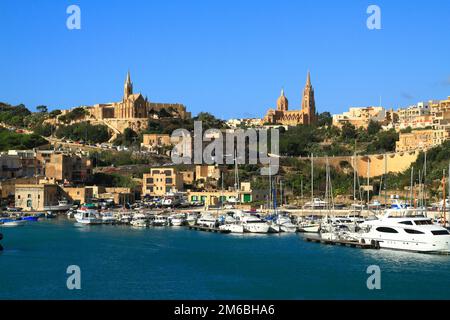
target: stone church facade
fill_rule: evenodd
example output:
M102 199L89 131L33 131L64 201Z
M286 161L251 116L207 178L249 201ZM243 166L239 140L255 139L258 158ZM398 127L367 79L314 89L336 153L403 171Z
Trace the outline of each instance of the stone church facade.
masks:
M301 110L289 110L288 107L289 103L284 93L284 90L281 91L281 95L277 100L277 109L269 109L266 115L263 119L264 123L285 125L290 126L295 126L301 124L312 124L316 122L316 113L314 93L314 89L311 84L310 74L308 71L306 84L303 92Z
M149 118L157 118L157 114L164 109L166 113L175 118L188 119L191 117L191 113L186 111L186 107L182 104L162 103L151 102L140 93L133 93L133 84L131 80L130 73L128 72L124 86L124 91L122 100L118 102L98 104L84 108L89 112L86 120L96 123L101 123L107 125L114 133L122 133L127 127L137 131L145 130L147 126L147 122Z

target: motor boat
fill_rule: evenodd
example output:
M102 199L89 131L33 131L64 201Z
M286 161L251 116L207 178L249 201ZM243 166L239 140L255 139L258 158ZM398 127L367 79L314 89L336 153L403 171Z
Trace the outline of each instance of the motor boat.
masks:
M240 217L240 220L244 228L245 233L246 232L253 233L268 233L269 231L270 225L264 220L254 215L249 214L245 214Z
M245 232L244 227L241 223L237 222L233 222L235 223L228 223L219 226L219 229L227 231L229 231L232 233L243 233Z
M103 212L102 214L101 212L101 217L103 225L104 224L112 224L117 223L117 219L112 212Z
M306 202L304 206L303 205L303 209L323 209L327 208L328 204L328 202L323 200L319 198L314 198L313 201Z
M151 222L152 226L168 226L169 224L168 217L163 215L156 215Z
M5 227L14 227L23 226L25 225L27 221L19 218L20 219L16 219L6 218L4 219L0 219L0 226Z
M148 219L146 215L141 213L139 213L134 215L132 220L131 220L130 224L135 227L147 227L148 225Z
M22 216L21 219L25 221L29 221L34 222L38 221L39 217L40 216L32 215L28 215L26 216Z
M218 219L211 214L209 213L205 213L201 215L199 219L197 219L197 225L206 227L211 228L215 228L219 223Z
M87 210L78 210L76 214L75 213L75 218L78 223L86 225L93 225L102 224L102 219L97 216L97 211L95 210L89 209Z
M280 232L284 232L293 233L297 231L297 226L293 224L289 216L285 214L279 214L276 216L275 223L275 224L279 226Z
M186 219L184 214L177 214L169 217L170 225L175 226L181 226L185 224L186 220Z
M426 253L439 253L450 254L450 231L439 225L434 224L432 220L420 214L413 216L410 211L400 208L395 210L389 209L381 219L368 220L360 224L361 230L353 235L362 243L369 243L376 247L390 249L410 251Z
M67 202L69 201L65 200L60 200L57 205L44 206L44 210L47 211L67 211L71 209L72 205Z
M186 214L186 223L190 226L194 226L196 224L197 220L197 213L193 212Z

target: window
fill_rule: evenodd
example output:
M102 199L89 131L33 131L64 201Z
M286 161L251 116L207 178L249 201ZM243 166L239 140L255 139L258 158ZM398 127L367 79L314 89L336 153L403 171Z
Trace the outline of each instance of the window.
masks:
M450 234L449 231L445 230L438 230L436 231L431 231L433 235L448 235Z
M18 199L21 199L21 197L22 196L18 195Z
M153 178L147 178L147 183L149 184L153 184Z
M377 231L385 233L398 233L398 231L394 230L396 229L385 227L379 227L375 229L377 230Z
M403 221L399 222L400 224L409 225L413 225L412 221Z
M429 219L425 220L416 220L415 223L417 225L432 225L432 221Z
M411 234L424 234L424 232L418 231L419 230L409 229L405 229L405 232Z
M29 195L26 197L31 198L32 197L31 194L27 194Z
M165 183L168 184L172 184L173 183L173 179L171 178L166 178Z

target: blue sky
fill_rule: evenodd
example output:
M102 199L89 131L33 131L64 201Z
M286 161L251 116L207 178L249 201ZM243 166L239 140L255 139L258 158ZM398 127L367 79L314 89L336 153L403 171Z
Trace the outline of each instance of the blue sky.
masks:
M263 116L266 110L274 105L283 86L292 108L298 110L308 68L311 72L318 111L342 112L350 106L378 105L381 96L383 105L389 108L409 105L421 100L443 99L450 95L450 0L409 1L313 0L309 1L219 0L110 1L0 0L0 100L13 104L23 103L32 109L41 103L53 109L121 100L126 71L130 70L135 89L155 102L180 102L195 114L201 111L208 111L221 118ZM75 3L81 7L81 30L67 30L66 25L66 7ZM366 9L372 3L381 7L382 30L368 30Z

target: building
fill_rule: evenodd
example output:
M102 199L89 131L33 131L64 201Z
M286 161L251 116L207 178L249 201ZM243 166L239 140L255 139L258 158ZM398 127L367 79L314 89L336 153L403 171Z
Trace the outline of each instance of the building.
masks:
M44 183L42 184L16 184L15 189L15 207L20 208L25 211L43 211L45 206L57 205L61 195L59 188L56 184L48 184Z
M20 177L22 176L22 164L20 160L19 156L15 155L1 154L0 157L0 179L8 179Z
M75 203L83 204L86 203L90 203L94 197L93 193L93 189L88 187L63 187L63 191L65 192L67 197L70 202Z
M291 126L295 126L301 124L313 124L316 120L316 111L314 93L314 89L311 84L310 74L308 71L305 89L304 87L302 98L301 110L289 110L289 103L287 98L284 93L284 90L281 91L281 94L277 101L277 109L269 109L263 120L264 124L278 124Z
M161 196L171 192L175 192L183 190L183 178L182 174L178 172L175 168L163 167L161 168L151 168L149 173L143 175L142 190L143 195Z
M250 186L250 182L242 182L239 190L229 190L207 191L199 191L201 192L187 190L188 201L192 203L201 202L208 206L214 206L219 204L229 202L236 203L250 203L256 201L265 201L266 192L259 190L252 190Z
M432 102L420 102L415 105L410 106L406 108L399 109L397 112L398 116L398 122L396 125L396 129L400 130L405 129L409 127L414 130L415 129L422 129L433 126L433 116L431 113L431 108L430 106Z
M195 177L195 172L193 171L187 170L185 171L180 171L180 173L182 176L183 184L190 185L191 185L194 183Z
M132 189L131 188L119 187L116 187L112 188L105 188L102 193L99 193L98 198L98 199L103 200L107 200L112 201L116 204L123 205L134 203L135 199L136 201L135 195Z
M340 114L333 115L333 125L340 128L346 123L350 123L357 128L363 127L362 128L366 129L371 121L380 122L384 122L390 118L394 118L391 115L389 118L386 109L380 106L378 107L371 106L369 107L351 107L348 112Z
M205 181L209 179L218 180L220 179L221 175L221 171L219 167L215 165L196 165L195 168L195 180L198 181L203 180Z
M399 133L399 141L396 142L396 152L406 152L420 150L426 150L432 148L441 144L448 139L449 135L449 131L445 130L438 130L431 129L427 130L415 130L409 133Z
M22 169L22 176L26 177L30 177L43 174L42 173L42 164L37 161L36 160L36 152L33 150L8 150L8 155L17 156L19 157L21 163Z
M43 164L45 177L52 178L59 182L83 183L88 180L92 173L92 164L89 158L79 155L50 151L38 151L36 155L36 160Z
M86 111L86 116L78 121L89 121L93 124L102 124L107 126L113 132L114 136L118 134L123 133L126 128L130 128L138 132L146 129L149 118L157 119L164 117L172 117L184 119L190 118L191 114L187 111L184 105L177 103L165 103L151 102L140 93L134 93L134 88L129 71L125 80L122 100L117 102L105 103L101 103L90 106L82 106ZM66 110L61 115L67 114L71 110Z

